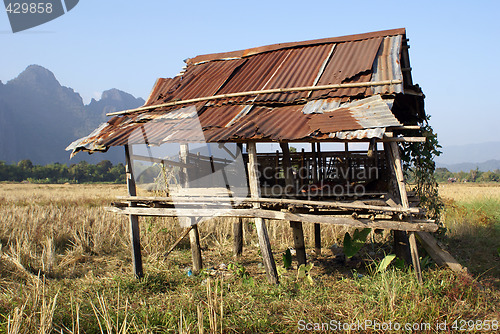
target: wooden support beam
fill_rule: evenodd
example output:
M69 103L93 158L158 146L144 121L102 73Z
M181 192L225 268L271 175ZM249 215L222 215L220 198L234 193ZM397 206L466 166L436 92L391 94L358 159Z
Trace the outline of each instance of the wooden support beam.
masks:
M263 259L264 265L268 279L273 284L278 284L279 282L278 276L274 259L265 222L262 218L255 218L255 223L259 241L261 252ZM251 197L256 198L260 197L260 187L257 175L257 161L256 142L250 142L247 144L248 158L249 158L248 167L249 180ZM261 204L255 203L254 208L259 208Z
M436 239L430 234L426 232L416 232L416 235L421 244L434 261L440 266L447 266L453 271L460 274L467 274L467 268L461 266L459 262L448 252L441 247L439 245Z
M396 142L392 142L389 144L393 160L392 163L395 173L401 199L401 203L404 208L409 208L409 203L407 195L406 188L404 180L404 175L402 167L402 164L399 152L399 147ZM417 245L415 240L415 236L413 231L408 232L408 237L412 262L418 282L422 285L422 276L419 258Z
M140 155L135 155L135 154L130 157L134 160L145 161L157 163L160 163L164 165L171 166L176 166L184 168L189 167L189 165L183 163L170 160L166 159L161 159L153 157L144 156Z
M293 194L294 192L294 179L289 149L288 143L281 142L280 145L283 154L282 161L282 166L284 174L286 187L285 190L285 194Z
M294 241L294 247L296 251L296 257L298 265L299 266L302 264L306 264L306 254L304 238L302 222L292 221L290 223L292 230Z
M384 138L380 141L385 142L424 142L426 141L426 137L406 137L405 136L401 137L385 138Z
M406 231L401 231L395 230L393 231L394 243L394 253L401 259L403 259L406 264L409 265L412 263L412 258L410 249L410 245L408 235Z
M164 255L165 258L169 255L182 240L187 236L190 231L192 227L186 227L179 237L174 243L167 251Z
M222 212L220 210L206 209L187 209L165 208L124 207L108 207L107 210L113 212L123 214L131 214L143 216L188 217L230 217L257 218L278 220L297 221L308 223L316 223L348 226L354 228L364 228L383 229L407 231L415 231L436 232L439 226L434 223L422 223L392 220L387 220L355 219L351 217L342 217L327 215L319 215L295 213L279 211L266 210L258 208L248 209L235 209Z
M131 214L129 216L130 235L130 239L132 247L132 253L133 267L134 273L137 278L141 278L144 276L140 241L140 237L139 220L137 215ZM132 152L132 147L128 145L125 145L126 169L126 175L127 187L129 196L133 197L137 195L136 190L136 185L132 169L132 163L131 156ZM129 207L133 207L137 204L130 202Z
M298 267L302 264L306 264L306 257L304 237L302 223L294 221L290 221L290 226L292 230L294 241L294 247L296 251L296 256L298 263ZM286 193L289 188L293 192L294 184L289 147L288 143L280 143L281 148L283 153L282 165L285 175Z
M194 221L192 226L189 232L190 241L192 256L193 267L192 271L194 275L200 274L199 273L203 267L200 242L199 238L198 227L195 221ZM195 217L191 218L192 221L196 219Z
M318 181L323 181L324 177L323 165L322 161L321 146L320 142L316 142L316 156L317 168L316 166L317 173L317 177ZM320 256L322 251L321 248L321 227L319 223L314 223L314 236L315 252L316 256Z
M199 235L196 218L202 216L193 216L189 218L183 217L178 217L182 225L190 225L191 227L189 232L190 242L192 257L193 266L192 271L195 275L199 273L203 266L200 243L199 239ZM180 158L181 162L185 164L189 164L188 157L189 153L189 149L188 144L180 144ZM185 187L188 187L189 177L188 172L186 167L181 174L183 177L183 182Z
M408 236L409 242L412 261L417 279L417 281L421 284L423 283L421 270L419 257L418 250L415 237L415 232L411 231L412 232L408 232Z
M235 257L241 256L243 248L243 223L242 218L237 218L237 219L233 224L233 252Z
M316 256L320 256L322 251L321 250L321 227L319 223L314 223L314 236L315 250Z
M369 205L365 204L335 201L319 201L295 199L265 198L244 198L236 197L232 198L222 197L200 197L190 196L182 199L187 205L189 202L210 203L215 203L219 204L223 202L230 202L232 201L240 203L256 203L283 204L302 205L320 208L335 208L343 210L364 210L380 212L389 212L409 214L410 213L419 214L425 212L421 209L417 208L405 208L394 206L385 206ZM147 201L172 202L172 198L166 197L137 197L133 198L120 196L119 199L126 201ZM180 202L180 197L176 197L177 202ZM223 195L227 195L227 193L223 193Z

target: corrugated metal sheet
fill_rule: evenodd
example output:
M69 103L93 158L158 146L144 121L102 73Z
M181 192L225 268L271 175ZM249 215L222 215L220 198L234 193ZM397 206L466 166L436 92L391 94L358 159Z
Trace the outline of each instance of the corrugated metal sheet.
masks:
M308 86L312 86L322 65L326 59L332 47L331 45L327 44L313 47L307 47L303 48L291 49L289 56L285 59L276 72L261 89L286 88ZM304 99L309 95L309 92L289 92L291 93L270 94L260 95L256 98L255 102L264 102L271 101L275 103L281 103L292 102L297 100Z
M323 113L323 112L335 109L339 107L341 102L341 99L335 98L337 99L333 99L329 98L330 99L323 99L310 101L303 107L302 111L304 114L308 114Z
M385 128L374 128L370 129L365 129L350 131L341 131L329 134L329 138L335 138L343 140L361 139L382 138L385 132Z
M154 146L167 141L198 141L203 139L209 142L258 139L271 141L298 140L306 138L323 139L332 133L341 136L372 136L375 132L366 130L400 124L390 111L391 100L382 100L379 94L391 94L402 92L402 85L367 88L355 88L307 92L294 92L247 96L179 106L165 107L112 118L89 135L72 143L68 150L105 151L107 147L146 142ZM172 79L158 79L145 105L154 105L166 102L231 93L268 89L344 83L402 79L400 60L401 42L405 33L404 29L393 30L304 42L279 44L229 53L201 56L190 60L184 72Z
M260 54L249 58L245 63L234 75L221 89L217 94L223 94L247 91L261 90L265 85L273 76L280 67L284 60L290 55L291 51L285 49L270 53ZM221 103L252 103L256 96L246 96L222 100Z
M352 102L330 111L324 111L324 113L311 115L308 124L312 132L330 133L347 130L357 130L401 125L392 113L387 104L379 95Z
M297 140L307 137L311 132L307 125L308 117L302 113L302 106L288 106L276 108L254 107L249 114L242 117L239 121L228 127L219 130L207 131L207 140L216 142L246 139L267 139L272 141L293 140Z
M372 32L367 33L335 37L313 40L298 42L282 43L264 46L243 50L221 53L202 55L187 60L187 64L193 64L221 59L230 59L247 57L261 53L274 51L282 49L306 46L335 43L348 42L362 40L372 38L399 35L404 35L407 31L403 28L396 29Z
M226 81L237 67L243 64L246 60L236 59L238 60L217 61L198 65L194 65L188 68L180 81L180 86L173 92L169 98L164 99L165 102L174 99L184 100L198 97L215 95L220 88Z
M156 82L151 93L146 102L145 105L150 105L157 104L157 101L163 102L165 97L172 93L178 86L180 81L180 76L172 78L159 78Z
M341 43L337 44L332 57L328 63L317 85L319 86L324 85L337 84L349 82L363 82L370 81L373 64L383 38L373 38L365 40L353 42ZM367 88L350 88L348 89L341 89L334 91L316 91L312 93L312 98L325 97L331 97L354 96L366 94Z
M403 80L400 59L402 40L402 35L397 35L399 36L385 37L373 64L373 72L372 81L399 80ZM403 93L403 84L397 84L399 85L376 86L371 88L374 94L386 94Z

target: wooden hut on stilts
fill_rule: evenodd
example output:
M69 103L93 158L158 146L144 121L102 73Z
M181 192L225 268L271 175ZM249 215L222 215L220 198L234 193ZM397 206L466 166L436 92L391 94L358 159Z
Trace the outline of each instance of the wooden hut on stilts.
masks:
M426 218L425 211L407 190L401 159L401 143L426 141L422 134L416 136L425 120L424 96L419 86L413 84L405 28L302 42L276 44L239 51L198 56L187 60L185 68L174 78L158 79L145 105L136 109L110 113L111 118L89 135L74 142L68 148L73 155L80 151L104 152L113 146L125 146L128 197L119 199L110 210L129 216L134 272L137 277L143 276L139 227L139 216L177 216L185 229L179 240L190 234L194 273L203 267L197 224L210 217L238 217L233 229L235 254L242 253L242 218L254 219L264 266L270 283L279 283L265 221L282 219L291 223L298 264L307 263L302 223L313 223L316 254L321 252L321 224L332 224L361 228L393 230L396 254L412 263L419 281L421 277L417 240L439 264L446 264L456 271L462 268L448 253L440 248L431 234L439 228L436 222ZM137 197L136 183L165 192L160 196ZM300 148L295 151L290 150L290 142Z

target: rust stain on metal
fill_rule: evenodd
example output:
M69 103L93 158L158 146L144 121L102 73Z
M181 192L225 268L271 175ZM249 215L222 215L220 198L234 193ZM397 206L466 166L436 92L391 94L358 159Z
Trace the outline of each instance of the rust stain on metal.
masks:
M319 140L328 139L331 134L346 138L350 136L354 138L379 135L384 127L399 124L386 103L378 94L395 94L401 92L401 87L386 86L372 88L362 87L333 89L318 91L286 92L228 98L178 106L167 106L112 118L89 135L74 142L67 148L75 153L79 151L105 151L111 146L120 146L132 143L146 143L153 145L177 141L203 141L212 142L256 140L287 141L308 139ZM388 80L402 78L399 60L401 41L405 33L405 28L386 31L300 42L278 44L233 52L199 56L188 60L186 70L174 78L161 78L157 80L145 105L152 106L168 102L233 93L279 88L303 87Z
M407 31L403 28L396 29L351 35L321 39L298 42L282 43L248 49L223 53L217 53L205 55L201 55L187 60L187 64L193 64L221 59L226 59L247 57L261 53L274 51L282 49L303 46L335 43L344 42L348 42L378 37L398 35L404 35Z

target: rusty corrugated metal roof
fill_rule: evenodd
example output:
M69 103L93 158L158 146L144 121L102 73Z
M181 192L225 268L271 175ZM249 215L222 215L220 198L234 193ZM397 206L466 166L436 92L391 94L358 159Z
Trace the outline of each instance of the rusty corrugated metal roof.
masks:
M380 48L373 64L373 70L372 81L395 80L403 80L400 58L402 39L402 35L385 37ZM403 93L403 87L402 83L397 85L377 86L371 88L374 94L386 94Z
M372 38L365 40L338 44L335 49L333 56L327 65L317 85L319 86L324 85L345 83L346 82L363 82L370 81L373 63L383 38ZM334 91L316 91L312 93L312 99L325 96L332 97L352 96L365 95L368 88L351 88L347 89L341 89Z
M355 41L379 37L401 35L405 35L407 31L403 28L396 29L372 32L367 33L335 37L314 40L298 42L282 43L264 46L243 50L221 53L202 55L187 60L187 64L194 64L221 59L226 59L248 57L259 53L270 52L282 49L306 46L314 45L338 43Z
M144 142L155 145L171 141L197 141L203 139L209 142L255 140L286 141L328 138L328 134L344 132L356 136L367 136L378 131L360 131L399 124L380 95L403 93L401 85L369 88L361 87L254 95L226 98L177 106L163 106L112 118L89 135L72 143L67 149L94 151L105 150L109 147ZM157 81L146 103L147 106L156 106L166 102L201 98L210 96L276 88L294 88L298 87L402 79L400 60L401 44L405 34L404 28L386 31L309 41L279 44L228 53L199 56L187 61L185 71L171 79L162 78Z

